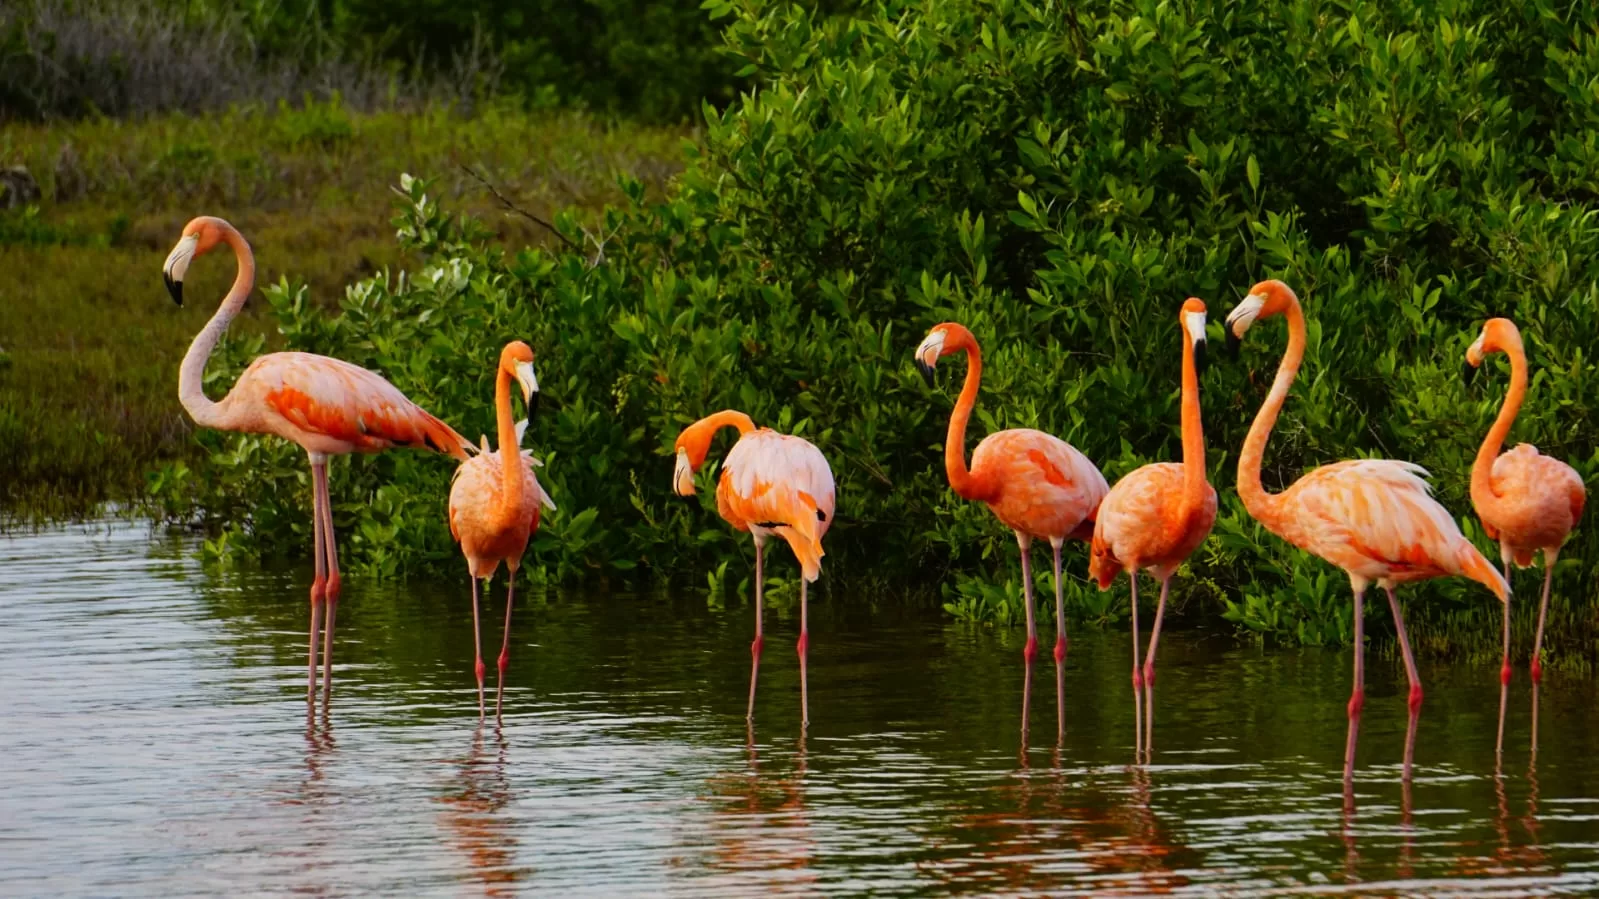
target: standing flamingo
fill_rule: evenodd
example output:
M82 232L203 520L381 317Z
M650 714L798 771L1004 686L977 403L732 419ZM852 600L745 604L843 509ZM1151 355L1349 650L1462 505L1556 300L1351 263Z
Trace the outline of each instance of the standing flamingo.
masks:
M454 476L447 509L452 536L460 543L472 578L475 662L481 718L484 714L483 686L485 669L481 654L478 614L478 579L488 582L503 561L508 571L506 614L502 651L498 659L497 717L502 710L504 676L508 666L509 636L516 573L530 537L538 529L541 506L553 510L555 506L540 485L534 473L535 459L519 448L522 426L513 425L510 382L519 382L530 417L537 405L538 387L533 368L533 352L525 342L513 341L503 348L497 370L495 401L499 452L490 451L486 436L482 441L482 452L461 465Z
M197 425L246 433L273 434L296 443L308 453L312 471L315 576L310 589L311 613L307 702L315 702L318 630L324 633L324 702L330 697L334 625L341 584L328 491L327 462L330 455L377 452L396 446L424 447L466 460L469 444L457 432L415 404L380 375L336 359L299 352L273 353L256 358L220 402L209 401L202 387L204 366L226 327L241 310L253 288L255 269L252 252L242 235L224 219L204 216L191 220L163 265L164 281L175 303L183 305L183 280L192 261L223 242L233 249L238 269L234 283L215 314L192 342L180 366L179 400ZM321 622L326 604L325 631Z
M1180 310L1179 322L1183 332L1181 390L1182 463L1153 463L1138 468L1120 480L1101 502L1093 534L1090 571L1102 590L1108 588L1120 570L1128 571L1132 594L1133 683L1135 699L1135 745L1138 741L1140 688L1147 692L1145 752L1152 748L1153 698L1156 650L1171 576L1210 533L1217 511L1216 491L1207 483L1196 358L1205 343L1206 307L1200 299L1188 298ZM1137 577L1140 569L1149 569L1162 586L1147 655L1140 673L1137 616Z
M1268 494L1262 485L1261 470L1265 446L1302 361L1306 342L1305 322L1297 295L1280 280L1258 282L1226 319L1230 342L1239 341L1256 321L1285 314L1289 332L1288 344L1271 389L1248 433L1238 464L1238 492L1248 513L1279 537L1338 566L1349 575L1354 596L1353 620L1355 656L1352 694L1347 709L1349 721L1345 761L1346 795L1352 779L1354 755L1364 694L1363 659L1363 594L1373 581L1386 590L1409 680L1410 736L1422 702L1423 692L1394 589L1394 584L1460 574L1487 586L1506 603L1510 592L1506 581L1462 534L1453 518L1430 494L1425 470L1413 463L1371 459L1340 462L1316 468L1279 494ZM1405 771L1408 777L1412 740L1408 736Z
M736 530L750 532L755 546L755 636L751 646L752 662L747 720L752 720L760 658L762 650L763 549L768 536L779 535L788 543L801 565L801 627L797 645L802 687L802 727L808 727L807 651L808 647L807 584L819 578L823 536L834 521L835 483L826 459L814 445L800 437L756 427L746 414L728 409L703 418L686 428L677 438L674 489L681 496L695 495L694 473L704 464L714 434L724 427L735 427L741 435L723 464L716 494L719 514Z
M1580 517L1585 501L1585 488L1579 474L1567 464L1540 454L1536 447L1524 443L1501 455L1501 448L1525 398L1528 380L1527 364L1520 332L1514 323L1504 317L1487 320L1481 334L1467 350L1467 362L1478 367L1488 353L1503 352L1511 359L1511 384L1502 408L1479 450L1471 472L1471 499L1489 537L1499 540L1506 582L1510 580L1512 562L1521 567L1532 566L1535 553L1541 550L1546 571L1530 673L1535 687L1541 678L1540 653L1553 570L1559 551ZM1502 751L1505 710L1510 673L1510 605L1507 599L1503 611L1503 654L1498 749Z
M968 370L949 423L944 448L946 473L953 491L962 498L984 502L1001 522L1014 531L1020 549L1027 632L1024 654L1027 676L1024 686L1023 730L1027 720L1026 700L1037 643L1029 551L1033 538L1046 538L1052 546L1057 625L1054 653L1057 671L1057 711L1062 733L1064 729L1063 667L1067 648L1061 581L1061 547L1067 538L1091 541L1096 513L1109 488L1102 474L1082 453L1061 439L1034 429L1007 429L989 435L978 444L968 470L964 445L966 427L978 394L983 363L979 346L971 332L959 323L947 322L934 326L916 351L916 365L931 386L935 364L940 357L964 350L968 355Z

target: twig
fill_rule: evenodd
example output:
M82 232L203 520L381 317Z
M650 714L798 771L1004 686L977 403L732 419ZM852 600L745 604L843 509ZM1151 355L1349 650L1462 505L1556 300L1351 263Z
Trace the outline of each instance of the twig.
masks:
M551 223L518 206L509 199L493 184L471 167L463 163L458 163L459 167L490 192L506 210L516 213L541 226L554 235L572 250L582 253L584 249L561 232Z

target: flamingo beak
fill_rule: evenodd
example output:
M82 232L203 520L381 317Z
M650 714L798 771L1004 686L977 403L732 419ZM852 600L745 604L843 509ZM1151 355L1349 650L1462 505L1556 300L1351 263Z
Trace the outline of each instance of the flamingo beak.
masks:
M183 304L183 281L188 267L193 260L199 239L198 234L191 234L180 239L165 261L163 267L163 280L170 296L180 308Z
M518 362L515 367L516 377L522 389L529 420L533 417L538 407L539 393L539 388L531 361L527 362Z
M1474 382L1478 369L1484 358L1483 347L1486 335L1481 333L1466 351L1466 364L1462 370L1463 381L1468 385Z
M686 450L679 449L677 453L674 475L674 491L681 496L693 496L696 491L693 475L693 471Z
M1230 356L1237 357L1242 339L1261 312L1265 303L1265 298L1255 294L1250 294L1228 315L1225 325L1227 349Z
M1206 348L1207 344L1206 330L1207 316L1205 312L1185 312L1184 317L1184 325L1189 338L1193 343L1196 374L1203 374L1207 364Z
M944 346L945 334L941 329L928 334L916 351L915 358L915 365L929 387L934 386L934 368Z

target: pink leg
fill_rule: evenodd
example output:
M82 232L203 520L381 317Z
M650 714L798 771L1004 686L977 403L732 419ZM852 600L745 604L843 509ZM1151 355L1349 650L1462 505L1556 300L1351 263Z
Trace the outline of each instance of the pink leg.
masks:
M1397 636L1399 641L1407 671L1407 678L1410 685L1409 708L1412 714L1419 712L1423 698L1423 691L1398 602L1392 586L1386 589L1395 623Z
M325 602L327 577L322 515L319 470L326 463L318 462L314 455L311 462L313 494L313 533L314 577L310 590L311 620L308 653L308 673L307 702L314 707L316 689L318 644L320 637L323 609Z
M1056 664L1058 737L1063 737L1065 727L1064 692L1064 663L1066 658L1068 645L1064 612L1061 577L1062 567L1062 540L1052 539L1055 604L1057 624L1057 639L1054 649L1054 657Z
M501 715L503 704L503 692L504 682L509 660L509 641L511 620L514 596L514 588L515 570L508 568L506 614L502 644L502 651L498 658L498 683L497 688L496 711L497 719Z
M756 536L754 540L755 546L755 636L751 646L752 661L747 719L752 722L758 675L759 665L763 642L762 616L763 594L763 551L764 537Z
M1545 549L1544 556L1546 575L1541 597L1539 619L1535 639L1535 645L1531 665L1531 676L1534 684L1540 683L1542 670L1541 661L1541 645L1549 601L1553 570L1558 553Z
M797 653L799 661L802 692L802 728L808 728L808 690L807 667L808 633L808 612L807 583L802 574L800 587L801 599L801 630L797 645Z
M1016 535L1021 552L1022 579L1027 635L1027 642L1024 648L1024 657L1029 668L1036 656L1037 644L1033 596L1033 584L1030 566L1030 537L1018 531Z
M1163 619L1164 608L1168 595L1170 576L1161 581L1161 590L1151 636L1143 668L1145 696L1145 709L1146 721L1144 734L1146 759L1152 753L1155 670L1155 662L1158 640Z
M1344 778L1346 790L1346 801L1352 804L1352 778L1359 723L1364 697L1364 675L1363 654L1364 648L1363 625L1363 588L1354 591L1353 627L1354 631L1354 650L1353 689L1347 706L1348 722Z
M1143 680L1140 664L1137 583L1137 572L1133 569L1128 569L1131 590L1132 672L1131 678L1135 702L1135 764L1142 750L1143 742L1142 726L1143 722L1142 702Z
M1503 622L1502 629L1503 647L1502 666L1500 674L1501 684L1501 691L1496 748L1496 758L1502 756L1504 731L1508 695L1508 686L1512 677L1512 671L1510 657L1510 643L1511 611L1510 600L1508 596L1503 604ZM1510 584L1511 574L1511 563L1507 552L1504 564L1504 574L1506 582Z
M478 689L480 712L480 722L485 716L484 693L485 665L482 658L478 609L479 605L479 580L473 575L472 580L472 607L473 615L475 660L474 671Z
M322 531L328 568L326 588L326 608L324 628L323 663L323 696L325 705L330 701L332 676L333 640L337 607L341 590L341 582L335 536L331 514L331 503L328 485L328 472L326 462L320 468L319 487L321 498Z

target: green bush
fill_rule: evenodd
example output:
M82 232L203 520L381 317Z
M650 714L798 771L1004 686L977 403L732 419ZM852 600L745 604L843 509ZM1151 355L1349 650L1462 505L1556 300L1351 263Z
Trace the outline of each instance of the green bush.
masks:
M909 354L932 323L958 318L983 342L988 372L967 447L998 427L1039 427L1075 443L1114 480L1142 462L1177 458L1178 305L1189 294L1207 299L1217 320L1256 279L1278 275L1298 289L1311 320L1306 364L1268 451L1267 485L1276 489L1316 464L1370 454L1417 461L1433 471L1440 500L1465 519L1469 464L1506 385L1498 363L1470 389L1458 378L1465 348L1489 314L1509 315L1523 327L1537 375L1515 436L1573 464L1591 484L1599 468L1593 347L1599 334L1599 232L1593 164L1599 151L1599 14L1579 6L1469 2L998 2L881 3L854 19L824 19L799 7L717 0L707 4L757 87L723 110L706 106L706 132L666 201L651 205L629 184L629 203L585 224L567 214L557 224L577 250L505 252L437 210L420 182L407 182L399 237L427 256L426 267L353 285L338 317L325 318L291 285L268 290L289 345L372 365L467 433L489 430L491 361L507 337L529 337L539 352L549 411L530 431L560 509L540 535L533 566L548 580L611 572L698 576L747 549L715 516L710 498L688 503L669 493L671 439L687 421L727 405L819 443L839 479L840 519L829 537L828 577L850 585L941 589L953 614L1004 621L1018 617L1015 542L982 507L953 497L939 455L960 364L931 392L913 374ZM1212 366L1201 384L1212 478L1223 498L1215 533L1183 569L1173 590L1178 612L1217 613L1264 637L1319 644L1348 639L1348 586L1330 566L1290 548L1246 517L1232 490L1237 449L1272 376L1284 338L1269 326L1237 363ZM453 555L442 520L446 462L394 452L336 468L335 501L349 563L385 571L410 570ZM247 551L302 551L309 536L304 466L291 450L257 439L206 435L216 451L173 506L197 503ZM1437 649L1493 646L1498 610L1483 590L1456 579L1407 589L1420 644ZM1553 635L1591 648L1598 530L1584 526L1561 561ZM1126 603L1090 591L1081 549L1070 550L1068 601L1078 621L1124 616ZM246 358L236 347L217 380L227 382Z

